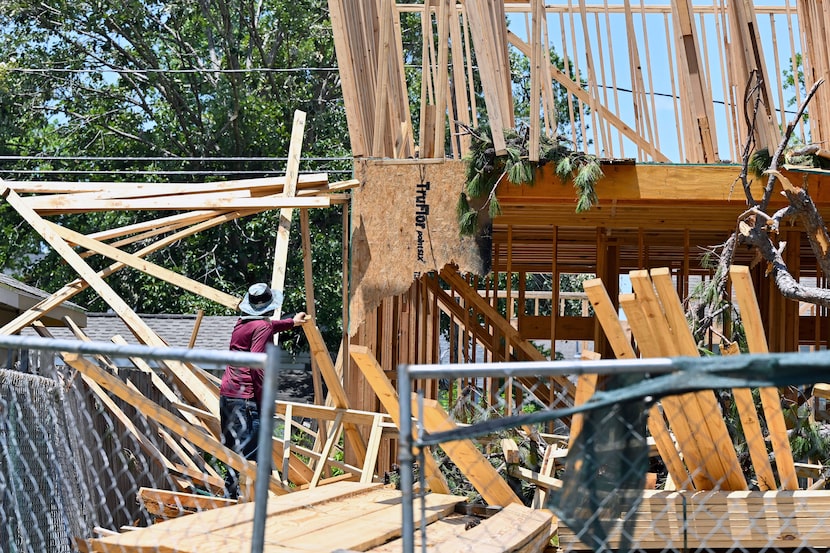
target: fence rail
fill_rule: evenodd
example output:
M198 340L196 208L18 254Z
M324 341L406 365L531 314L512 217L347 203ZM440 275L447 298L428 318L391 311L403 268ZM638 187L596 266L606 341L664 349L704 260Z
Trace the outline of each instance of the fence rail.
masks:
M777 551L782 547L823 547L827 542L824 528L830 516L830 491L825 490L824 464L830 455L826 437L798 447L798 436L806 427L818 434L830 435L826 426L810 422L809 401L790 411L790 429L798 483L786 482L786 463L781 457L767 477L751 467L748 434L752 430L751 421L732 412L735 401L741 401L744 390L810 389L812 384L830 379L830 352L754 354L728 356L448 365L411 365L398 367L398 389L401 397L411 396L417 380L443 379L450 382L502 382L498 405L488 405L485 397L471 402L470 424L439 428L430 422L428 401L417 394L412 402L401 401L399 454L404 505L402 527L405 552L413 551L416 538L427 539L415 525L420 496L415 480L418 456L430 447L452 450L463 441L486 453L492 464L522 486L534 489L534 504L552 509L560 521L552 536L560 551L595 550L620 550L707 551L728 548ZM703 413L703 420L725 419L731 435L721 443L710 444L715 458L701 459L699 467L691 465L692 452L683 457L689 472L686 482L672 478L663 455L667 449L658 449L652 420L663 415L660 405L673 401L683 410L699 404L701 394L716 394L715 411ZM535 401L532 393L521 396L523 403L510 409L509 382L530 375L541 381L566 375L578 385L574 406L553 410ZM728 467L728 459L738 456L741 474L727 473L712 479L710 460ZM571 427L564 437L543 434L544 423L558 419L568 419ZM585 402L594 391L598 375L606 379L608 387ZM681 456L690 443L676 439L670 448ZM780 439L760 416L767 442ZM501 438L503 457L491 454L495 437ZM775 459L771 449L759 454ZM499 416L511 411L516 415Z

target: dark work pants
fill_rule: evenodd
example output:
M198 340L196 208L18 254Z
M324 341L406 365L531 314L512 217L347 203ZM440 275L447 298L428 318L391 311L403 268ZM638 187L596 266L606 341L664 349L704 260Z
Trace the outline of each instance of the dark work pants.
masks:
M252 399L242 399L220 396L220 420L223 444L249 460L256 461L260 422L260 410L258 404ZM239 492L239 478L237 472L228 466L225 481L227 498L237 499Z

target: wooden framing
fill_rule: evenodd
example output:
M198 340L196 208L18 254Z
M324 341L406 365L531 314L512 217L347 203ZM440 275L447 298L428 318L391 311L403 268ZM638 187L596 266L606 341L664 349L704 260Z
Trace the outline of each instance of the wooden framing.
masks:
M428 0L416 4L382 0L354 7L344 0L328 0L354 157L382 166L436 164L461 193L469 138L460 136L456 121L469 125L479 121L476 94L481 92L496 154L506 153L505 130L516 127L509 57L511 47L529 60L532 119L528 125L533 161L543 133L554 134L553 86L564 90L574 149L605 156L596 207L575 214L573 187L557 179L550 165L540 168L533 186L501 181L495 192L502 210L490 220L492 273L479 291L480 278L462 275L452 265L415 277L407 292L384 299L344 340L336 363L313 323L304 326L317 370L328 389L332 406L277 405L284 424L282 439L274 440L273 454L279 473L268 483L273 494L287 494L291 485L309 490L314 498L334 498L334 492L315 490L357 479L362 491L394 462L381 405L395 421L399 401L391 382L400 363L438 363L442 330L448 328L454 361L545 360L533 339L549 339L551 353L562 338L591 341L600 357L697 356L697 344L687 328L682 306L692 278L706 273L695 268L694 247L718 245L733 229L746 204L735 185L740 166L720 162L726 151L734 158L747 135L744 87L753 72L775 78L760 90L762 119L756 130L757 143L772 147L777 141L783 89L777 55L773 72L760 47L758 17L768 17L775 44L801 44L807 82L827 72L829 54L810 37L823 35L828 20L820 2L798 2L799 35L795 34L790 6L758 8L745 3L703 6L684 0L661 6L570 3ZM270 209L282 210L272 283L281 288L292 210L325 207L353 186L371 190L373 182L328 183L327 177L297 175L303 121L298 118L285 178L177 186L1 182L4 199L77 271L79 278L0 329L0 333L14 333L90 286L125 320L141 342L159 347L164 343L104 281L123 267L139 270L232 309L239 299L144 260L147 255L202 229ZM712 391L665 398L650 410L648 428L670 476L664 491L646 494L649 515L703 489L729 521L735 497L770 519L766 506L749 487ZM173 404L178 414L151 403L132 387L83 356L64 355L97 395L106 389L148 413L167 435L189 438L174 449L182 463L167 459L131 425L130 431L167 470L219 486L216 476L187 457L189 451L207 451L253 479L252 465L216 441L216 386L191 365L169 362L161 369L185 390L187 403ZM826 510L824 495L801 494L777 389L762 389L760 414L746 389L733 391L759 485L781 509L788 498L801 497ZM802 342L799 312L746 266L733 270L732 283L753 353L792 349ZM486 500L513 510L519 500L472 442L460 441L441 445ZM550 407L581 402L599 380L582 379L578 388L568 378L515 378L504 385L508 413L516 396ZM48 216L119 209L188 211L143 224L84 235L46 220ZM413 58L421 61L419 130L412 128L401 14L418 15L424 41ZM595 315L567 319L559 314L559 277L570 272L596 275L583 286ZM666 83L676 110L673 118L660 117L655 98L668 92L657 89L649 57L658 47L670 51ZM527 274L550 274L550 316L525 314ZM438 402L438 382L422 383L425 428L436 432L456 426ZM324 428L314 449L291 444L292 415L313 414ZM785 227L789 257L805 277L819 277L794 227ZM783 172L809 186L820 211L830 214L827 174ZM142 550L157 534L96 539L95 550ZM827 102L817 104L800 136L830 137ZM614 71L613 53L627 51L631 106L621 95ZM512 471L543 486L556 487L551 459L540 471ZM827 319L817 315L810 330L815 347L830 344ZM379 544L340 542L345 520L337 520L341 533L320 537L320 547L367 547ZM432 491L447 491L439 468L429 460L425 466ZM527 37L508 29L503 21L515 14L526 14ZM488 378L483 395L495 404L502 383ZM85 259L102 254L115 263L95 272ZM672 119L677 138L674 145L659 128L662 119ZM121 248L133 242L155 238L157 242L131 254ZM563 57L562 69L551 63L549 45L553 39ZM287 530L280 538L288 549L306 536ZM771 465L759 422L767 426L776 464ZM433 494L434 508L445 511L456 500ZM366 259L353 257L343 273L364 267ZM348 461L331 459L342 438ZM630 279L633 293L620 293L620 274ZM666 32L656 37L646 18L661 22ZM395 510L371 504L382 521ZM559 544L576 547L564 528ZM248 524L248 505L233 507ZM178 546L197 546L207 531ZM613 24L625 29L624 40L608 30ZM299 508L282 503L270 516ZM790 534L778 534L760 545L789 539ZM735 263L751 263L744 252L737 252ZM636 36L636 18L643 20L644 35ZM345 472L337 478L326 472L333 466ZM727 36L732 42L706 40L708 36ZM567 422L576 436L579 417ZM700 532L717 530L701 521ZM501 276L511 285L498 291ZM748 525L755 513L739 519ZM514 296L513 275L520 279Z

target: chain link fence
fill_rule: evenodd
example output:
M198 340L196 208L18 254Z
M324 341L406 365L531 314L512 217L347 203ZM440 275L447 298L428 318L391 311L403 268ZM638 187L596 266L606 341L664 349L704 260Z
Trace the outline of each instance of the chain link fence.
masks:
M148 525L224 502L222 477L228 465L206 451L223 452L220 441L211 437L208 424L199 425L212 417L187 406L181 388L158 367L175 362L188 363L199 373L193 363L203 362L212 367L229 363L272 368L271 375L280 369L276 347L268 355L191 349L163 348L10 336L0 337L0 348L6 348L9 368L0 369L0 550L4 553L71 552L89 550L88 540ZM192 497L188 504L155 497L165 490L183 493L182 497ZM130 368L119 367L115 359L129 359ZM270 472L261 479L268 490ZM265 420L273 420L273 410Z
M823 398L813 395L813 384L830 380L830 352L722 357L412 366L399 369L398 397L407 397L426 380L440 382L438 397L400 403L401 434L385 436L399 440L399 469L386 477L399 488L399 497L384 489L349 493L347 511L330 503L338 484L324 485L289 512L284 501L234 504L223 497L223 450L209 439L212 418L194 407L162 366L178 362L193 365L237 363L264 367L271 362L278 389L279 361L275 356L0 336L0 346L17 351L17 363L0 372L0 552L16 552L209 550L213 551L270 550L263 536L266 516L279 526L282 538L298 550L340 550L354 533L348 516L366 515L383 535L400 534L400 540L346 548L365 551L436 550L442 527L461 524L461 535L471 546L533 551L805 551L826 549L830 493L825 490L828 445ZM258 473L271 463L257 462L256 473L239 468L257 488L248 498L273 498L309 486L289 485L302 467L282 458L272 464L281 471ZM389 424L369 413L348 411L340 415L350 425L365 420L378 441ZM264 433L264 440L309 432L289 416ZM343 537L332 546L309 539L310 525L325 526ZM399 514L381 519L374 511L394 504L402 497ZM342 461L334 461L342 472L322 475L334 483L354 469ZM460 517L438 519L436 502ZM445 481L447 495L420 493ZM187 516L201 510L214 517L189 523ZM203 541L212 527L235 529ZM337 444L319 454L338 458ZM107 535L119 534L118 545L107 546ZM131 359L131 370L113 359ZM365 489L373 479L358 475ZM275 422L273 410L262 420ZM310 448L293 450L315 456Z
M414 417L414 426L402 425L400 450L402 486L417 490L406 499L413 501L404 516L404 537L412 533L404 551L420 551L431 530L417 525L422 497L417 491L428 485L421 469L428 448L449 477L451 492L467 495L473 503L485 503L492 482L470 478L470 460L446 455L462 442L470 443L508 484L518 501L530 507L549 509L556 515L547 551L825 551L829 543L830 491L825 489L830 440L823 399L813 395L814 384L830 379L830 351L799 354L746 355L703 358L660 358L602 361L596 360L520 363L484 363L465 365L413 365L399 369L398 386L402 398L431 379L443 381L442 398L455 423L452 428L435 424L430 418L430 400L420 396L411 404L401 403L401 421ZM542 399L562 376L573 384L562 403L551 410ZM497 529L489 541L498 542Z

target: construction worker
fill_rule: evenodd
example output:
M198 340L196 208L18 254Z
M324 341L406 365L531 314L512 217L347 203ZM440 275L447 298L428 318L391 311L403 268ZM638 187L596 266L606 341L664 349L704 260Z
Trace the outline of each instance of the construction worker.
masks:
M256 460L260 423L260 416L263 382L263 369L228 365L222 377L220 391L220 420L223 444L250 460ZM291 317L278 320L270 319L282 303L282 294L263 283L251 285L239 306L242 314L235 325L230 342L230 351L264 353L268 343L272 342L275 334L292 329L306 321L306 313L300 312ZM237 500L239 493L238 474L228 466L225 480L227 497Z

